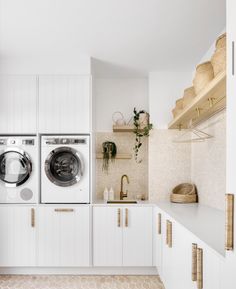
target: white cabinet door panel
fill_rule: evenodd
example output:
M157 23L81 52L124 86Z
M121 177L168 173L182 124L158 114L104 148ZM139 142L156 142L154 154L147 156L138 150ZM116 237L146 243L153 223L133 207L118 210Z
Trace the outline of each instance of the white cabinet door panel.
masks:
M226 0L227 8L227 25L226 23L227 31L227 141L227 145L226 149L227 153L226 184L226 193L236 194L236 180L235 176L236 166L236 153L235 149L236 145L236 131L235 127L236 121L236 19L235 15L236 7L236 0ZM221 261L221 289L232 289L236 288L236 278L235 274L236 262L236 251L235 249L232 251L226 251L226 259ZM234 232L236 232L236 214L234 214ZM234 60L233 57L233 42L234 44ZM234 242L234 248L236 245L234 240ZM236 198L235 201L236 204Z
M89 206L69 207L64 208L58 207L43 207L39 208L39 212L38 249L38 265L41 266L78 266L76 267L85 266L89 266L90 230L90 210Z
M37 131L37 80L36 76L23 76L19 75L15 76L5 75L7 76L0 76L0 100L1 98L0 107L0 134L35 134Z
M122 209L115 207L94 207L93 210L93 266L122 266ZM121 221L120 226L118 225L119 217L119 209Z
M152 208L148 207L128 207L123 209L123 266L152 266L152 223Z
M90 130L90 76L73 76L56 75L52 76L39 76L39 133L88 133Z
M36 264L35 252L36 236L36 228L32 226L31 221L31 209L35 207L30 207L16 206L13 205L9 206L0 206L0 230L1 234L0 241L0 266L2 267L35 266Z

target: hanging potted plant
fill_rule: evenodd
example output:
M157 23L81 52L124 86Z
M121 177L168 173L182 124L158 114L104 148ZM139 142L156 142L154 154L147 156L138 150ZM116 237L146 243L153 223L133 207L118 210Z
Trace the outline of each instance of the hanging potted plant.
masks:
M143 141L142 143L144 137L148 137L150 133L150 130L152 130L153 126L150 122L149 124L149 113L144 110L137 111L135 107L133 111L134 113L133 122L134 126L135 142L134 148L135 159L137 163L139 163L143 160L139 160L138 157L139 151L143 143Z
M117 151L116 144L114 142L106 141L107 142L103 142L102 146L103 150L103 168L102 166L104 172L108 173L109 167L109 165L110 161L114 162L116 155Z

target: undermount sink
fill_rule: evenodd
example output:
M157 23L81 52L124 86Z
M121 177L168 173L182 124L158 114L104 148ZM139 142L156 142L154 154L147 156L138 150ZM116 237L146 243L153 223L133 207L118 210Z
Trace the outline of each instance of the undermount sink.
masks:
M137 204L137 201L133 200L111 200L106 202L109 204Z

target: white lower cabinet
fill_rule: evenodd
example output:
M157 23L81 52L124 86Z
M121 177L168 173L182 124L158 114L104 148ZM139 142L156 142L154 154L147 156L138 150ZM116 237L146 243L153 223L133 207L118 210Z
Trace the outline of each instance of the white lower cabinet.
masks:
M58 266L67 267L65 266L74 267L80 267L89 266L90 255L90 210L89 206L83 205L82 206L64 207L47 206L39 208L38 219L38 266L56 267Z
M152 266L152 207L148 207L130 206L126 207L108 206L95 206L93 209L93 262L94 266Z
M161 224L161 237L156 237L156 265L162 280L166 289L184 289L182 288L191 289L199 288L206 289L220 289L220 261L221 257L184 227L173 219L163 212L157 210L154 218L158 218L158 214L161 214L162 221ZM198 248L202 249L202 287L200 284L200 279L195 281L192 280L192 273L194 273L193 264L197 264L192 255L192 244L196 244ZM169 221L171 225L171 229L168 234L167 224ZM157 255L161 253L161 257Z
M36 239L35 218L35 208L30 206L10 205L4 205L0 207L0 230L1 234L0 241L0 267L17 267L34 266L36 265L35 250Z

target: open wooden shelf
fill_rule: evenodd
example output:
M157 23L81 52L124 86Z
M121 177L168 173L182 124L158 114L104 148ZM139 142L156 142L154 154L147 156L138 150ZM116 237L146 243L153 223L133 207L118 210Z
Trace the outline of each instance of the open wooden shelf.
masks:
M115 159L132 159L132 154L117 154ZM103 154L102 153L98 153L97 155L96 153L96 158L99 159L103 159Z
M178 116L169 123L169 129L187 128L191 119L192 121L192 125L195 125L209 118L213 115L222 110L226 107L226 72L222 72L215 77L194 99L192 103L191 103L185 108L183 110Z
M125 125L121 126L117 125L113 125L113 132L133 132L134 130L134 126L132 125ZM139 131L142 131L142 127L141 130Z

